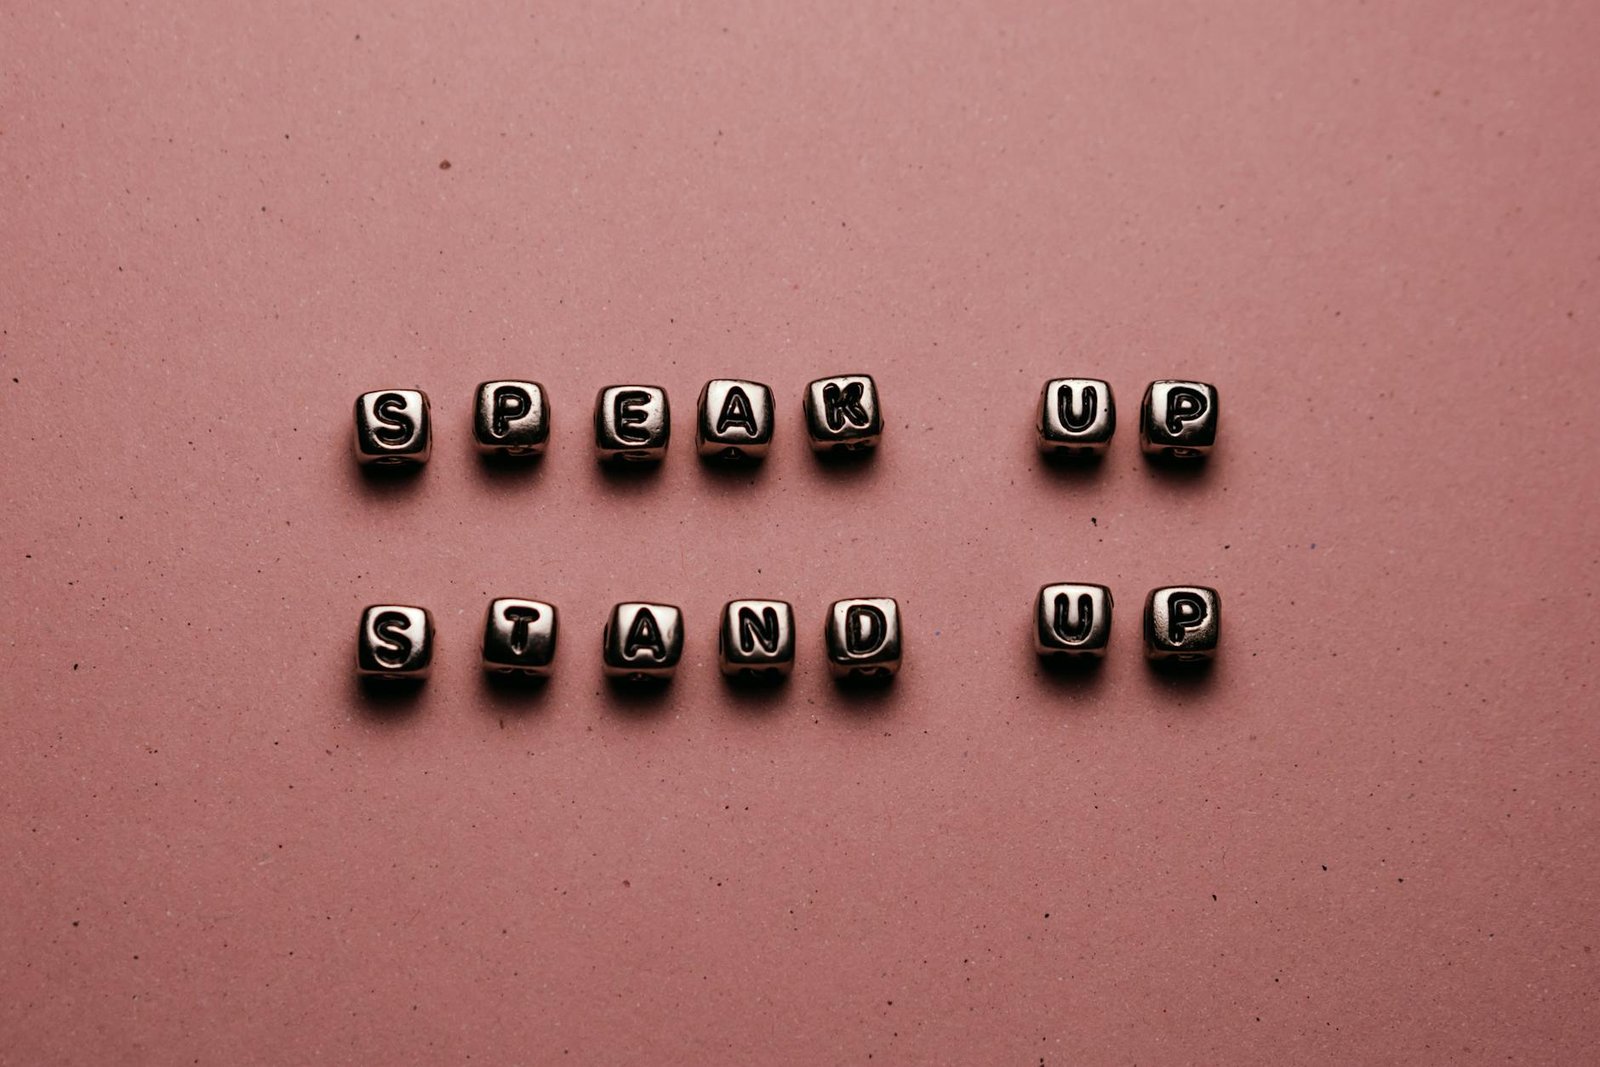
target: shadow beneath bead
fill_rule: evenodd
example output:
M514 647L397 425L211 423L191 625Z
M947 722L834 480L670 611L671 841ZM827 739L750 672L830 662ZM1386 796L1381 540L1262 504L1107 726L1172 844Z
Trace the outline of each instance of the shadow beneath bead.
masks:
M753 715L770 713L775 706L787 700L788 676L779 674L741 674L723 677L726 688L734 704L742 712Z
M1209 481L1213 467L1212 461L1207 456L1185 457L1175 457L1165 454L1145 454L1143 458L1152 478L1169 488L1201 488Z
M497 671L480 671L483 688L493 706L498 710L526 714L538 710L542 705L542 700L549 687L549 677L529 675L520 672L504 673Z
M1105 661L1103 657L1085 656L1036 656L1038 669L1036 673L1045 687L1061 695L1081 698L1095 695L1103 682Z
M605 683L610 695L612 710L630 718L645 718L659 714L666 706L671 687L671 678L631 678L615 676L606 676Z
M860 480L870 475L875 467L873 461L879 448L875 447L870 449L812 452L816 462L831 478L842 481L851 480Z
M701 455L699 465L707 478L725 487L748 487L757 485L762 479L767 466L763 458L715 455Z
M1039 457L1039 468L1052 480L1075 485L1083 485L1097 480L1104 469L1104 454L1071 456L1060 453L1045 453L1036 453Z
M601 478L608 490L627 493L640 493L648 490L658 483L662 461L624 461L604 460L595 462Z
M835 695L850 714L864 718L878 718L888 716L893 710L896 695L894 674L834 677L832 683Z
M500 453L479 453L479 467L487 481L508 486L520 483L533 484L542 473L544 468L544 457L542 453L526 455L512 455Z
M1165 660L1147 660L1148 671L1167 691L1203 695L1211 691L1215 686L1216 667L1213 659L1186 661L1169 659Z
M353 683L356 700L364 718L370 721L386 724L394 724L409 720L418 710L425 683L424 679L394 679L375 676L354 676Z
M413 495L420 488L422 474L427 464L357 464L360 491L369 497L385 499L400 499Z

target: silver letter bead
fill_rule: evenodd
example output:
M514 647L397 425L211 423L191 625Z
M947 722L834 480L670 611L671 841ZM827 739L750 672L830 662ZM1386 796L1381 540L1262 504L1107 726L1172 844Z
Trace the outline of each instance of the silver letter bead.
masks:
M548 603L514 598L499 598L491 601L487 610L482 647L482 662L485 670L505 674L519 673L527 676L542 677L549 675L557 641L558 621L556 608Z
M1160 587L1151 591L1146 602L1144 626L1147 657L1153 660L1197 661L1211 658L1217 650L1220 632L1220 597L1215 589L1199 586Z
M1115 431L1115 408L1110 385L1103 380L1062 378L1047 381L1042 391L1037 425L1039 450L1044 453L1065 456L1085 456L1104 454Z
M476 390L474 406L473 433L478 450L483 453L516 456L536 455L544 451L549 433L549 403L544 389L538 382L503 380L480 383Z
M594 424L596 449L600 459L617 462L653 462L661 460L665 455L670 433L670 412L666 392L657 386L620 385L602 389L597 398Z
M780 600L734 600L724 606L719 634L719 660L722 673L730 677L757 678L780 678L790 673L795 657L795 641L792 605Z
M1218 423L1218 393L1213 385L1195 381L1160 380L1151 383L1145 393L1141 407L1141 446L1144 453L1178 458L1200 458L1210 451L1215 441Z
M682 615L679 608L666 604L625 602L615 605L603 631L603 670L606 675L633 680L670 678L681 656L683 645Z
M399 605L374 605L364 609L358 634L357 671L358 675L394 679L421 679L428 675L432 659L433 625L430 614L423 608Z
M899 610L896 600L889 598L844 599L831 604L827 620L825 640L831 673L837 678L888 678L898 671L902 657L902 640Z
M1039 591L1035 609L1035 643L1037 653L1043 657L1102 657L1105 653L1110 639L1113 602L1110 590L1103 585L1064 583L1043 586Z
M431 433L428 397L418 390L395 389L367 392L358 397L355 406L355 424L354 447L356 459L362 464L401 465L426 463L431 453Z
M825 378L811 382L806 388L803 405L812 449L819 452L868 450L876 446L882 436L883 423L878 394L874 380L868 375L848 375Z
M752 381L717 379L708 382L700 394L696 436L698 450L701 455L733 459L759 459L767 453L773 435L774 417L772 393L766 385Z

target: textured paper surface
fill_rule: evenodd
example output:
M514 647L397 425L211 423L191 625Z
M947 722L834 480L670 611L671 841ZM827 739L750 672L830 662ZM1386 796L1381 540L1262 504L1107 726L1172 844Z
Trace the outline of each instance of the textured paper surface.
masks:
M1597 13L1592 4L955 4L933 13L875 5L94 4L72 0L0 13L0 521L4 743L0 748L0 1062L45 1063L1583 1063L1596 1048L1596 541ZM600 681L599 632L611 603L632 598L681 604L689 631L679 678L658 701L622 700ZM366 701L351 677L359 608L389 600L429 606L440 630L434 678L409 705ZM791 599L802 639L795 677L767 697L730 692L715 671L715 611L734 596ZM894 595L904 608L905 669L886 694L842 695L827 678L820 627L831 599ZM1155 470L1138 455L1135 413L1144 382L1188 375L1217 383L1224 405L1217 455L1201 474ZM1138 610L1150 586L1202 582L1223 593L1223 658L1198 681L1152 674L1139 655ZM780 412L771 458L754 476L707 470L692 454L693 398L718 375L769 382ZM427 389L437 423L433 462L411 482L368 482L349 454L353 397L381 386ZM1045 581L1105 582L1118 605L1110 655L1097 675L1042 674L1031 651L1031 597ZM549 599L563 611L555 678L531 699L486 685L475 662L484 606L494 595ZM653 476L605 476L590 457L593 395L617 381L665 385L676 421L669 460ZM1122 411L1110 457L1090 473L1041 465L1031 428L1045 378L1106 377ZM888 419L880 454L860 467L821 466L804 447L800 390L812 376L872 372ZM500 376L542 380L555 412L548 457L524 473L483 467L468 440L472 386Z

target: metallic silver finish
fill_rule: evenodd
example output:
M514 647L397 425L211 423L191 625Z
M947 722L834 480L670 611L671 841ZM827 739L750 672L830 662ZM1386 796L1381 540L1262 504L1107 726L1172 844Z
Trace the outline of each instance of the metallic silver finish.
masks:
M635 680L671 677L682 654L683 642L682 615L680 609L672 605L638 602L623 602L615 606L604 628L602 644L604 673L609 676Z
M1214 446L1218 425L1218 393L1213 385L1196 381L1158 380L1148 386L1141 405L1141 446L1144 453L1175 458L1201 458Z
M1037 425L1039 450L1044 453L1065 456L1101 455L1106 451L1114 433L1116 422L1113 396L1110 384L1102 380L1063 378L1047 380L1042 390Z
M824 378L808 383L803 403L811 446L816 452L859 451L875 448L882 436L883 422L878 392L874 380L868 375L848 375Z
M866 598L837 601L830 606L825 629L825 641L831 672L835 678L868 678L893 676L898 670L902 659L902 633L898 603L892 598Z
M1144 620L1146 655L1153 660L1197 661L1211 658L1216 653L1220 634L1220 597L1215 589L1198 585L1154 588L1147 598Z
M1095 584L1060 583L1043 586L1037 596L1035 608L1035 645L1037 653L1044 657L1104 657L1110 638L1113 603L1111 592L1107 587Z
M434 630L430 614L423 608L400 605L373 605L364 609L358 634L357 675L394 679L421 679L428 675L432 660Z
M394 389L362 393L355 402L354 452L358 462L365 465L417 465L426 463L431 453L431 430L428 399L425 393L416 390Z
M550 409L547 395L540 382L501 380L481 383L475 390L473 432L478 450L486 454L526 456L544 452L550 429Z
M758 459L765 455L772 439L774 427L774 407L771 389L762 383L742 380L714 379L707 383L699 397L696 436L698 450L701 455L734 459Z
M619 462L659 462L665 455L670 433L670 411L666 391L660 387L643 385L619 385L603 388L597 397L594 423L596 448L600 460Z
M511 598L498 598L491 601L487 609L482 646L482 662L485 670L505 674L519 673L527 676L542 677L550 675L558 634L558 616L555 606L543 602Z
M795 638L792 605L780 600L733 600L724 605L719 633L719 661L722 674L732 677L777 678L790 674L795 656Z

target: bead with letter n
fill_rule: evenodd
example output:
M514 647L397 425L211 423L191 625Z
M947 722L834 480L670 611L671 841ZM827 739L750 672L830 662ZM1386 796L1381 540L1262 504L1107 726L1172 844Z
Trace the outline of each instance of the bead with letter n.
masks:
M775 680L790 673L795 659L794 619L791 604L780 600L734 600L724 606L719 634L719 664L724 675L738 678Z

